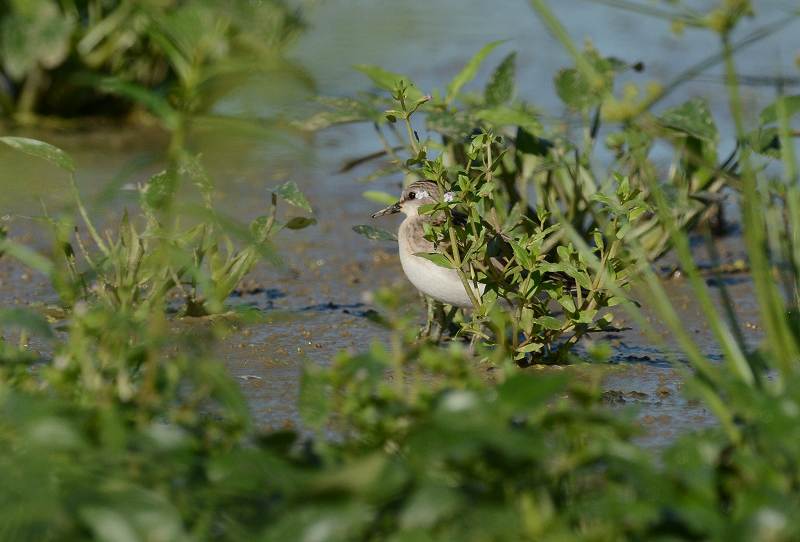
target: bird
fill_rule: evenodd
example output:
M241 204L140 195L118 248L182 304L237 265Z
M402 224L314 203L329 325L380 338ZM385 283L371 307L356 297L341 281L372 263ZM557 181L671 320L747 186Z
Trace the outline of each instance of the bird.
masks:
M438 252L434 243L425 238L425 224L441 223L441 214L419 214L419 208L424 205L434 204L452 200L453 193L443 193L438 184L432 180L420 180L414 182L404 189L399 200L391 205L373 214L372 218L403 212L405 218L398 228L398 248L402 268L409 281L422 293L442 303L461 308L473 308L472 298L468 293L461 278L455 269L440 266L428 259L415 254ZM473 283L470 287L475 298L480 298L484 290L485 284Z

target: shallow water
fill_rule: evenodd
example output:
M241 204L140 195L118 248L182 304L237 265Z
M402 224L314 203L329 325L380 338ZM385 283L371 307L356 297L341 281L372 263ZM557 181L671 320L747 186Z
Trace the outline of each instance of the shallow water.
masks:
M368 241L352 232L351 225L368 222L375 205L360 197L365 188L398 191L398 179L388 179L368 187L353 180L365 170L336 174L343 161L378 149L371 127L348 126L323 132L311 141L294 141L287 145L248 139L205 139L200 146L216 180L222 208L242 220L260 215L267 202L265 187L287 178L295 179L314 205L319 224L315 228L283 235L279 242L287 265L279 269L261 265L231 302L255 305L271 317L272 323L249 326L220 344L219 354L241 385L260 424L275 427L298 423L295 405L302 363L328 363L341 349L362 350L371 340L385 340L385 333L363 317L370 306L370 292L381 285L401 285L408 289L409 304L418 299L402 275L393 244ZM555 71L569 61L523 1L483 2L477 0L409 1L399 4L385 0L327 0L311 12L311 28L292 52L311 72L323 94L344 96L369 87L365 78L351 71L352 64L371 63L410 75L424 90L442 86L481 45L496 38L508 40L493 58L497 63L505 52L518 49L519 93L547 112L562 113L550 82ZM606 384L608 402L615 408L636 407L645 432L642 441L656 446L671 439L680 431L713 423L710 413L682 395L680 377L642 330L635 329L600 337L616 347ZM602 52L648 65L645 73L634 78L639 84L650 79L668 80L716 48L713 42L690 30L682 38L671 35L667 22L633 16L589 2L566 0L555 9L575 38L589 37ZM167 141L153 129L107 129L86 133L33 133L75 154L81 188L100 213L110 220L136 197L130 188L158 169L158 158ZM48 246L31 217L41 214L41 201L51 210L64 208L69 196L63 173L0 148L0 215L12 215L11 234L41 247ZM794 73L791 66L799 46L796 32L788 29L742 52L738 60L742 73L759 76ZM0 304L53 300L41 279L0 258ZM670 280L666 284L684 320L711 358L720 358L685 280ZM758 341L758 317L749 280L742 275L724 277L753 341ZM664 102L664 107L696 95L708 96L718 114L724 110L724 87L712 79L689 83ZM773 97L772 89L751 88L744 92L750 118ZM790 8L790 2L760 2L765 22L781 16ZM721 241L724 261L742 259L741 242L736 236ZM222 107L260 109L252 95L237 105L230 102ZM117 177L114 189L104 190L110 180L131 163L136 166L130 175ZM285 110L302 109L304 101L285 98ZM397 226L390 217L382 225L388 229Z

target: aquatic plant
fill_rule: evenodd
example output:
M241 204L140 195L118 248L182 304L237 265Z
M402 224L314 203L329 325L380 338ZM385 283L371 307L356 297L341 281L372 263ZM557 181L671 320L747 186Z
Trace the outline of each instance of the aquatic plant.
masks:
M177 291L185 300L184 315L202 316L223 311L228 297L259 261L266 257L274 263L280 262L272 244L272 237L282 229L302 229L317 222L311 216L296 216L281 222L277 216L278 198L310 214L310 204L294 182L289 181L271 191L267 214L256 218L245 228L216 212L213 205L213 184L198 158L182 153L172 167L151 177L147 183L139 188L140 213L131 217L126 210L115 232L110 229L101 234L82 202L75 180L75 167L72 158L61 149L40 141L16 137L0 137L0 142L34 156L46 159L62 168L68 175L73 197L85 231L75 227L71 216L46 217L55 239L53 260L46 261L25 251L16 250L12 253L49 275L64 307L73 307L78 301L96 299L120 310L138 312L142 318L164 306L172 293ZM198 208L178 209L175 196L182 184L191 184L198 188L203 204ZM188 229L180 226L188 217L195 216L201 223Z

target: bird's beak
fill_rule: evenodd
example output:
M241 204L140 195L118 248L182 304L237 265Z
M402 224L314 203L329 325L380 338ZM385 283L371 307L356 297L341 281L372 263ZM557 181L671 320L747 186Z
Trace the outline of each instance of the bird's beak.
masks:
M389 214L393 214L397 213L401 211L401 204L399 201L373 214L371 218L375 218Z

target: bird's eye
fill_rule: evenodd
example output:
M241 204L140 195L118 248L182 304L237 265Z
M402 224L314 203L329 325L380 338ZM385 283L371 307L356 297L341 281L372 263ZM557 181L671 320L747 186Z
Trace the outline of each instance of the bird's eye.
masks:
M410 192L408 195L408 199L412 200L415 199L416 194L414 193L416 192Z

